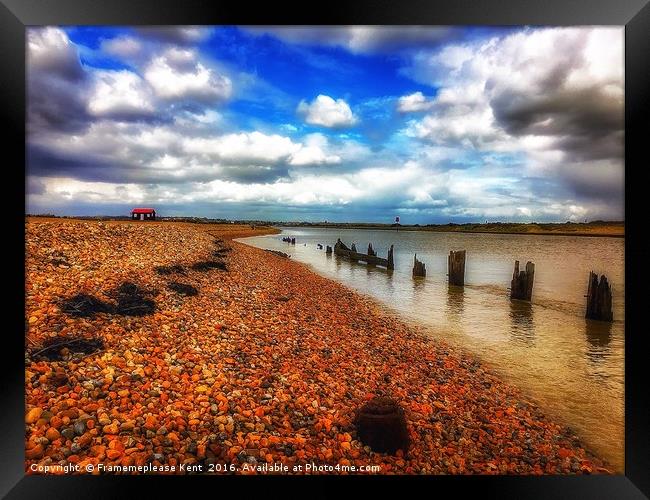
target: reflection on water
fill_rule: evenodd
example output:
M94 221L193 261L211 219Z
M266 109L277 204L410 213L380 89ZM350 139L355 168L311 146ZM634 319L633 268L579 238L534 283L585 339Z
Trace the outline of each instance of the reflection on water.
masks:
M518 300L511 300L509 304L510 308L511 330L512 339L520 343L525 346L531 346L534 342L534 330L533 305L529 302Z
M425 289L424 288L426 283L426 279L422 277L414 277L412 282L414 291L421 290Z
M587 351L587 355L591 361L596 362L601 361L609 355L610 351L610 345L612 338L612 323L587 319L585 321L585 330L586 338L589 344Z
M446 304L448 317L450 321L459 321L461 320L464 307L464 298L465 294L464 287L461 287L453 285L448 285Z
M623 472L624 414L624 239L613 238L569 237L521 235L434 233L419 231L393 231L285 228L282 235L246 238L245 242L254 246L288 252L294 260L306 263L319 273L375 298L408 320L422 324L431 335L469 350L479 356L505 379L517 386L555 419L575 429L588 447L611 463L617 471ZM584 320L588 273L592 271L606 274L612 284L614 323L602 323ZM353 242L364 253L370 241L380 257L385 257L391 244L395 245L395 271L390 271L326 254L316 243L333 246L339 236L348 246ZM532 302L510 301L508 292L515 260L535 263L535 279ZM465 287L450 287L447 283L447 256L451 249L467 251ZM426 264L427 277L412 278L413 255ZM283 235L297 238L297 246L291 246L281 241Z

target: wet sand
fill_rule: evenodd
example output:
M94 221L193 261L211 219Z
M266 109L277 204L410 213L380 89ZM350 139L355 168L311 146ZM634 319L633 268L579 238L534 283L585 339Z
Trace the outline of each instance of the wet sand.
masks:
M121 223L29 219L26 228L26 472L32 465L77 464L167 467L166 473L186 473L180 465L234 466L239 473L261 473L262 464L290 466L308 463L343 467L380 466L378 473L417 474L560 474L608 472L607 465L585 451L573 433L546 418L513 387L506 384L470 354L431 338L390 314L376 302L316 274L300 263L229 240L271 229L178 223ZM390 395L405 408L411 445L408 451L391 456L372 452L359 441L353 424L354 410L376 395ZM82 294L106 306L103 312L79 316L89 302L76 301L77 310L62 300ZM81 352L80 337L102 343L97 352ZM195 287L198 295L184 295L169 287L172 282ZM139 289L141 302L124 302L120 292ZM202 262L219 262L219 266L196 266ZM50 341L57 347L43 351ZM345 473L339 468L325 473Z

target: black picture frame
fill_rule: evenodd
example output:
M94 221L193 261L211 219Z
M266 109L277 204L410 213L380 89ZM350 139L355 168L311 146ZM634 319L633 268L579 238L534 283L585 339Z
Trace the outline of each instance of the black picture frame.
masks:
M291 478L257 477L210 478L208 484L204 478L128 477L52 477L24 475L24 341L19 333L25 327L24 306L24 245L24 188L25 142L25 26L36 25L294 24L541 25L625 25L625 69L626 277L625 374L626 380L625 475L581 477L571 476L518 477L510 476L389 478L383 477L363 478L363 488L440 497L475 495L485 498L575 498L630 499L650 497L650 392L645 386L646 372L641 284L645 282L644 259L649 253L642 239L644 175L649 166L646 139L650 113L650 3L646 0L407 0L393 3L386 0L331 0L320 5L270 2L251 4L229 0L204 1L196 0L0 0L0 110L6 144L3 157L5 172L12 179L4 194L11 205L5 214L5 223L13 232L12 243L5 248L16 261L8 288L5 313L13 320L4 331L6 345L2 368L2 408L0 412L0 494L12 498L105 498L128 495L136 485L145 485L149 497L156 495L155 490L187 495L188 480L194 487L208 487L210 496L222 494L226 483L244 495L259 494L286 496L290 488L303 489L306 496L340 495L361 479L352 477ZM404 490L406 480L418 480L417 489Z

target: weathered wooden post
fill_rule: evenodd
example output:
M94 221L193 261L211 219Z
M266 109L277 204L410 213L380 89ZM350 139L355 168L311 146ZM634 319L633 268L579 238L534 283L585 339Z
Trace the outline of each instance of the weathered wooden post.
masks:
M374 251L371 243L369 243L368 246L367 254L371 256L376 256L377 254L375 250Z
M466 257L466 250L461 250L459 251L450 251L448 258L448 280L449 284L459 286L464 286L465 265Z
M412 275L413 273L413 277L425 277L426 275L426 271L425 264L417 259L417 254L415 254L414 257L414 265Z
M531 301L534 278L534 264L528 260L525 270L519 272L519 261L516 260L513 274L513 278L511 282L511 294L510 292L511 299L515 299Z
M332 250L333 251L331 246L327 245L326 248L326 254L332 254Z
M587 296L587 301L586 318L595 320L613 322L612 303L612 294L611 287L605 275L600 276L600 282L598 275L592 271L589 276L589 280Z
M393 245L391 245L388 251L387 262L388 260L387 269L394 270L394 264L393 249Z
M353 242L350 249L352 251L350 252L358 253L356 247L356 246ZM354 255L350 255L350 260L357 262L358 262L358 257L357 259Z

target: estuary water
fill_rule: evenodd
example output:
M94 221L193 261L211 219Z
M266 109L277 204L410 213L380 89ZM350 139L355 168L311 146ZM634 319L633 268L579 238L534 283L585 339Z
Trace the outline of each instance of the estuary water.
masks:
M589 449L612 464L616 472L622 473L624 469L624 238L454 233L437 233L421 231L312 228L282 228L282 234L246 238L239 241L259 248L279 250L291 255L292 259L310 265L315 272L377 299L406 319L423 325L430 335L473 352L506 380L516 386L555 420L572 428ZM593 271L606 276L612 285L614 323L584 320L589 271ZM394 245L395 271L368 266L325 254L325 245L333 246L338 237L349 247L353 243L364 254L370 242L379 257L386 257L389 246ZM516 259L522 268L529 259L536 265L532 303L510 301L508 292ZM450 287L447 283L447 255L451 249L467 251L465 287ZM427 278L412 278L414 253L426 264ZM282 242L284 236L296 237L296 246Z

